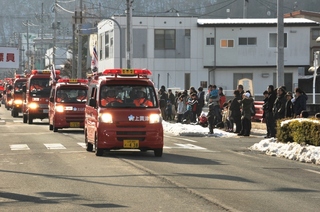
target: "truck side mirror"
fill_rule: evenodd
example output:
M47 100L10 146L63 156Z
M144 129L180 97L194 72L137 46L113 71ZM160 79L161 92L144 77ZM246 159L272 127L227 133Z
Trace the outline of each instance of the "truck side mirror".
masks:
M26 92L26 88L25 84L22 88L22 91L25 92Z
M90 99L89 102L89 106L96 107L97 103L96 105L96 100L94 99Z
M3 94L6 94L6 90L5 91L4 89Z
M54 102L54 97L50 97L49 100L50 102Z

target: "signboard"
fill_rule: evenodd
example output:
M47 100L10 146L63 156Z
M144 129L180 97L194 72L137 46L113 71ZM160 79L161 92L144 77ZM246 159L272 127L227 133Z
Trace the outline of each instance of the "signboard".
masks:
M239 84L243 85L243 90L245 91L249 90L251 92L251 96L254 96L254 90L252 80L247 78L242 78L244 79L240 79L238 82L238 86Z
M15 47L0 47L0 69L3 68L11 69L12 68L19 68L19 49Z

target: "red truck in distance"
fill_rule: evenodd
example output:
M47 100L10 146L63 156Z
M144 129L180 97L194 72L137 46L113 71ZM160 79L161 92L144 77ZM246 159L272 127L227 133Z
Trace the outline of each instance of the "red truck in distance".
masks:
M49 130L54 130L52 131L57 133L58 129L67 128L84 128L85 110L85 106L87 98L88 80L84 79L59 79L57 82L52 84L49 102Z
M23 104L23 123L33 124L33 119L40 119L42 120L48 117L49 108L48 108L50 92L51 90L51 86L49 83L51 75L51 70L32 70L30 75L27 76L26 84L23 88L24 95ZM60 75L60 71L56 69L56 76Z
M16 75L15 78L13 85L13 88L11 92L12 98L12 103L11 116L16 117L18 117L19 113L23 112L22 111L23 97L23 87L28 79L21 75Z

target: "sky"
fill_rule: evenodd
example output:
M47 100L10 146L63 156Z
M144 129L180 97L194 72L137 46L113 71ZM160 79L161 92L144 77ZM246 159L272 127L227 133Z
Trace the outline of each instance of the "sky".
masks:
M307 163L311 163L315 164L320 165L320 146L316 147L317 146L308 145L302 146L297 143L283 143L277 142L277 138L272 138L264 139L261 135L261 141L250 146L247 148L253 151L258 151L263 152L267 155L285 158L290 160L294 160ZM164 121L163 122L164 133L169 133L178 136L188 136L192 137L197 136L201 137L202 136L227 137L239 137L234 133L229 133L219 129L214 129L214 135L208 135L209 130L199 125L184 124L178 123L171 123ZM260 134L266 134L265 130L252 129L252 132L256 132ZM299 119L301 122L307 119ZM284 124L289 122L287 121L282 123Z

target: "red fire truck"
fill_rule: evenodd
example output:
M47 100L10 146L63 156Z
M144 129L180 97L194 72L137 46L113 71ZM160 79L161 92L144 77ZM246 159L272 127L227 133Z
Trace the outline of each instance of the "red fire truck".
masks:
M15 78L15 80L13 84L13 88L11 93L12 95L12 106L11 115L14 117L18 117L19 113L23 112L22 111L23 95L23 87L28 79L21 75L16 75Z
M22 112L23 110L23 123L32 124L34 119L43 119L48 118L48 111L49 98L51 89L51 85L49 85L50 76L51 72L50 70L32 70L30 75L28 75L26 84L23 88L24 94L23 107ZM60 71L56 70L56 75L60 75Z
M157 97L153 82L147 76L152 74L151 71L143 69L107 69L104 72L92 77L89 81L88 100L85 111L85 142L87 147L87 151L92 151L94 146L96 156L103 156L104 150L108 151L118 149L139 149L142 151L153 150L156 157L161 157L163 152L163 134L162 119Z
M49 107L49 129L56 132L60 129L65 128L84 128L85 109L86 99L87 101L88 80L84 79L58 79L57 83L53 83L50 96Z
M5 78L4 81L4 85L3 83L4 88L3 95L3 102L5 106L6 109L9 110L10 110L10 109L12 105L12 96L11 92L13 88L12 83L13 85L14 78Z

